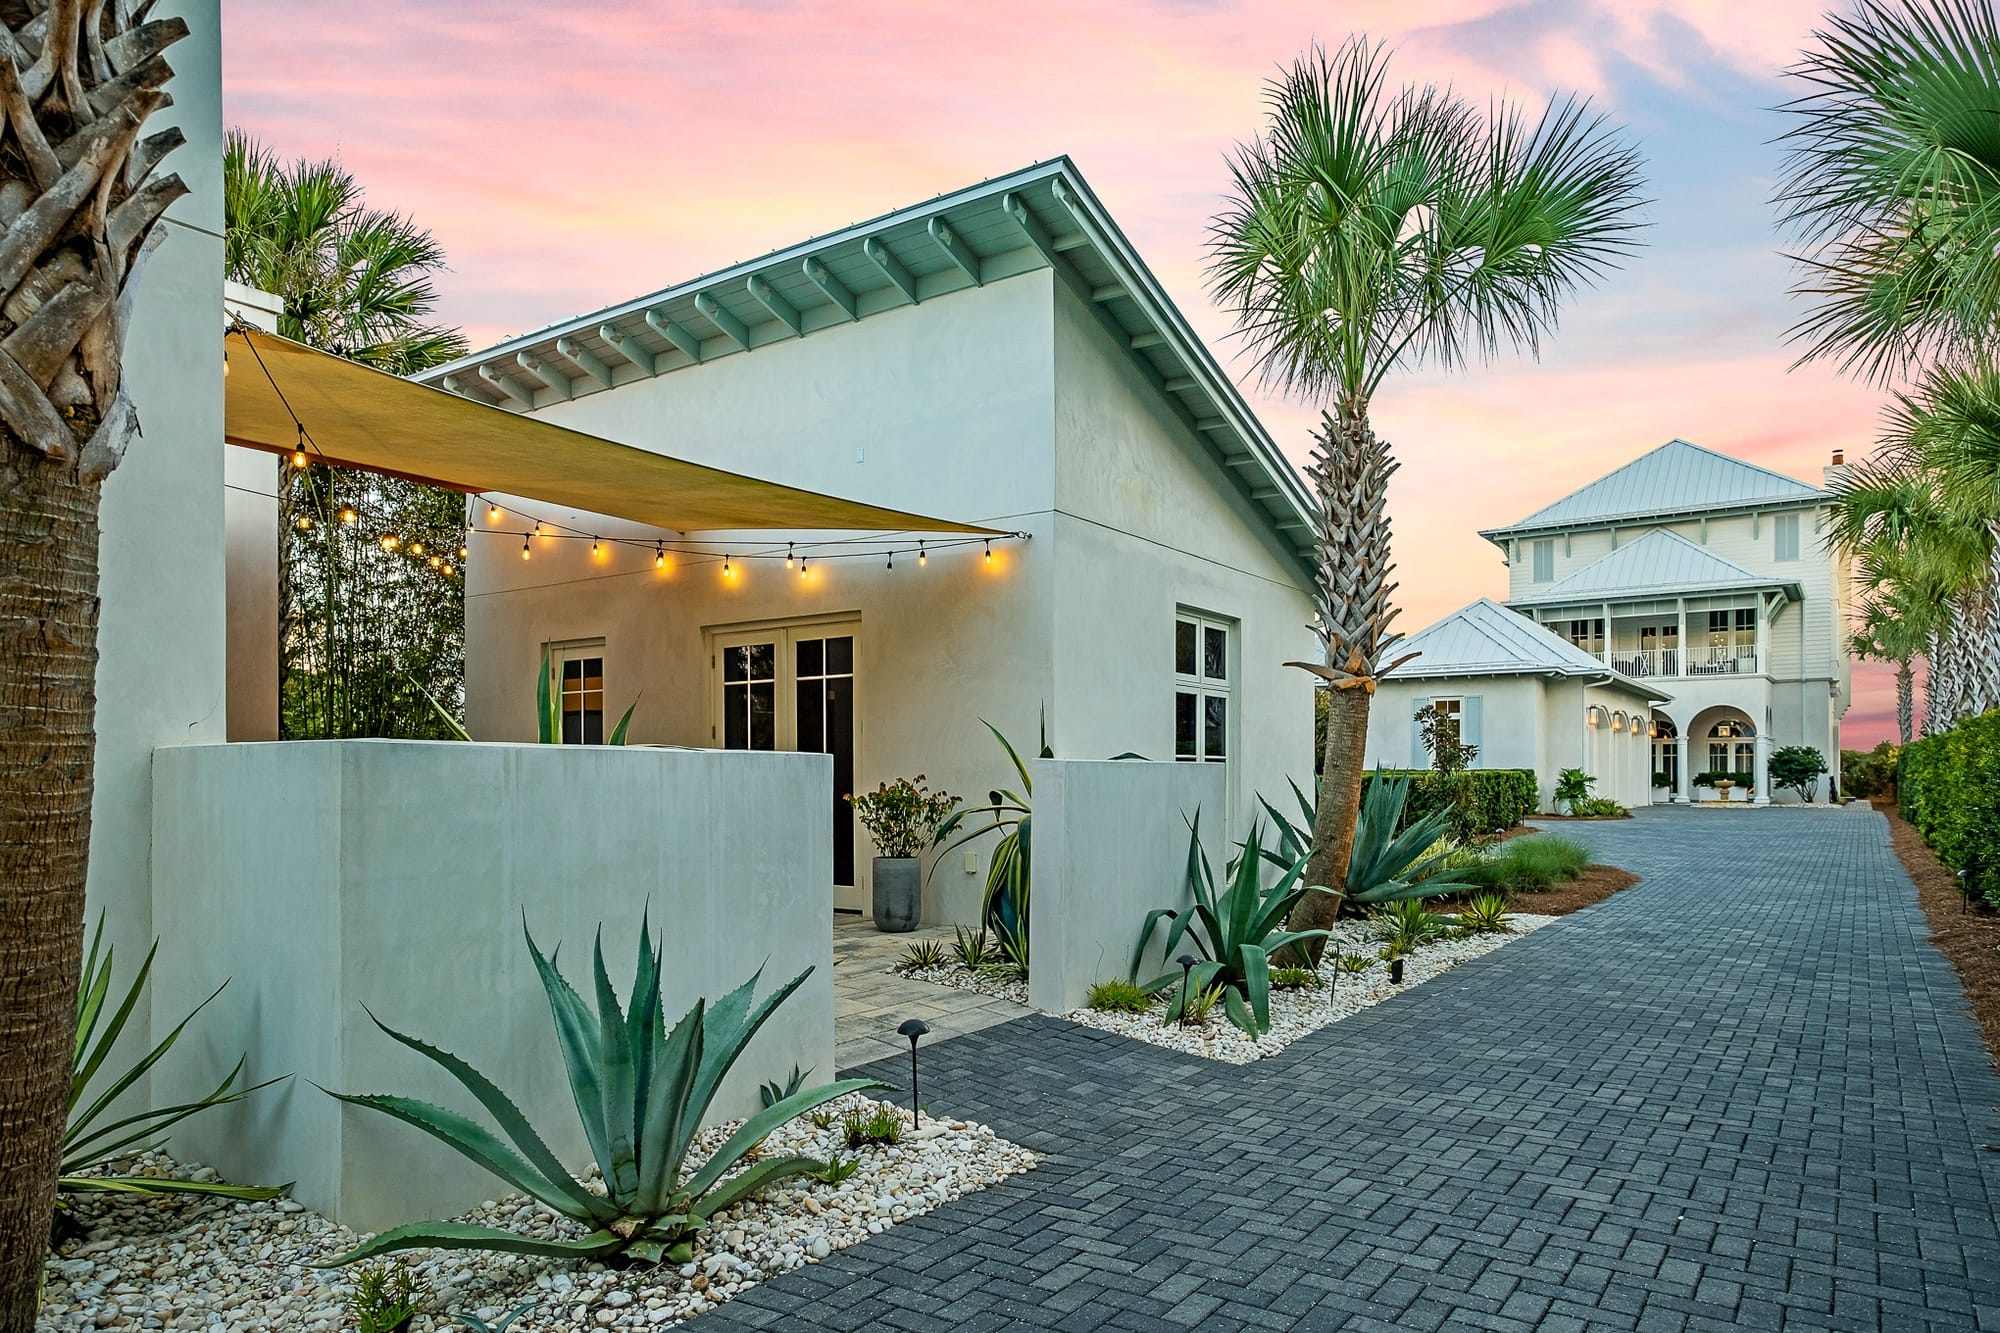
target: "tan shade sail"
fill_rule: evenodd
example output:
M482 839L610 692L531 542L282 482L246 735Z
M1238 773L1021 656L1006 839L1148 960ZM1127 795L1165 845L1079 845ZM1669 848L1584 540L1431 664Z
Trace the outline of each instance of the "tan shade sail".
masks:
M420 480L468 492L514 495L678 531L788 529L996 534L998 530L858 503L712 468L568 429L412 382L260 331L237 329L227 335L235 347L226 381L225 439L231 444L289 455L297 445L296 415L311 436L317 461Z

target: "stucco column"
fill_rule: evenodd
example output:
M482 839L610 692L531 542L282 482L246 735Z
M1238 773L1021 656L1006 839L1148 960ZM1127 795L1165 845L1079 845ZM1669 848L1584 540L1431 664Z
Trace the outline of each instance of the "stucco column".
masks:
M1685 728L1679 719L1673 719L1676 731L1676 751L1677 755L1676 784L1680 803L1693 804L1692 764L1689 738Z
M1770 804L1768 764L1768 739L1765 728L1760 727L1755 738L1755 792L1753 804L1762 806Z

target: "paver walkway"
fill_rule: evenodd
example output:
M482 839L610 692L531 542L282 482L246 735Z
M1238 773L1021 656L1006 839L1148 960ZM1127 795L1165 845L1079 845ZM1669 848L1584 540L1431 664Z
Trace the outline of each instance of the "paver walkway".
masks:
M1668 808L1617 824L1564 827L1646 879L1633 889L1244 1069L1215 1064L1037 1016L943 1042L924 1053L925 1101L979 1118L1046 1155L1043 1167L763 1285L699 1320L701 1329L1231 1329L2000 1329L2000 1152L2000 1090L1947 964L1927 945L1912 891L1873 812L1707 812ZM888 1060L869 1071L899 1083L907 1070Z
M921 939L951 940L950 928L922 928L901 934L878 931L872 922L840 916L834 922L836 1066L843 1070L882 1059L901 1058L907 1067L907 1040L896 1034L900 1023L911 1016L923 1019L932 1030L928 1041L938 1042L1021 1017L1022 1007L975 992L934 985L892 974L889 969L911 944Z

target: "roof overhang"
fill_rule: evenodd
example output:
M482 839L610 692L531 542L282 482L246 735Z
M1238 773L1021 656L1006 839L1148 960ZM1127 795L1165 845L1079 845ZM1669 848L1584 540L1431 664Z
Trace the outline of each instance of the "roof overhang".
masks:
M300 447L302 423L308 455L316 461L417 480L461 491L525 497L679 532L730 530L896 531L999 535L995 529L868 505L717 469L583 433L426 386L239 324L226 335L247 347L225 379L225 439L232 444L288 456Z
M1077 294L1277 535L1308 581L1313 565L1312 506L1307 486L1066 157L1060 157L501 343L421 374L422 381L517 414L733 356L1047 267Z
M1683 508L1638 511L1615 515L1599 516L1584 520L1503 526L1478 530L1477 535L1504 549L1509 541L1516 539L1678 522L1687 522L1709 517L1800 509L1814 509L1830 502L1831 496L1822 491L1815 496L1774 497Z
M1760 580L1697 584L1677 584L1652 588L1630 588L1601 592L1575 592L1553 595L1554 591L1514 598L1505 603L1510 609L1518 610L1551 605L1588 605L1597 603L1616 604L1622 601L1639 601L1734 592L1778 592L1789 602L1803 601L1802 585L1798 581Z
M1494 663L1469 666L1455 665L1448 670L1430 671L1402 669L1384 678L1384 683L1400 683L1424 681L1511 677L1531 677L1552 680L1575 680L1583 684L1621 689L1636 696L1659 702L1671 701L1672 695L1616 672L1602 669L1594 671L1568 671L1518 663Z

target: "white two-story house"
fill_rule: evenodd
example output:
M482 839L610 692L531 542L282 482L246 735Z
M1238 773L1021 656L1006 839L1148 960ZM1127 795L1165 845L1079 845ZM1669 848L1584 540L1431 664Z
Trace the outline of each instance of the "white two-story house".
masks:
M1506 608L1558 641L1518 640L1483 599L1411 638L1419 657L1400 670L1378 697L1370 732L1371 758L1393 766L1423 761L1412 715L1419 706L1456 715L1465 738L1481 745L1480 767L1534 767L1549 802L1556 772L1579 766L1597 778L1596 792L1630 804L1695 798L1697 774L1718 772L1754 775L1747 798L1762 803L1790 796L1772 791L1767 770L1770 753L1783 746L1810 745L1834 768L1851 687L1846 631L1850 593L1846 564L1824 541L1829 497L1821 488L1677 439L1513 523L1480 533L1504 552L1509 576ZM1498 726L1490 694L1504 687L1511 714Z

